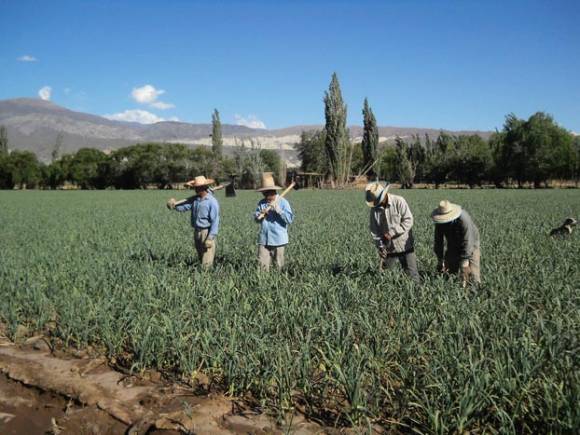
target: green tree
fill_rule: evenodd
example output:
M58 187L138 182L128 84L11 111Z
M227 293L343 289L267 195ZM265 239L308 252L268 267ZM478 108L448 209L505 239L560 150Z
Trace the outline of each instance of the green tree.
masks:
M191 178L192 169L196 166L192 150L183 144L168 144L161 145L159 165L155 173L155 178L154 182L157 183L160 188L164 188L174 183L179 183ZM213 165L208 165L208 169L213 170ZM207 172L208 176L213 174ZM215 158L212 154L212 159L215 160Z
M490 145L478 135L461 135L456 137L453 151L449 161L449 169L451 178L461 183L467 184L471 187L477 185L481 186L483 181L489 176L493 161Z
M506 178L515 180L520 187L526 182L531 182L536 187L547 182L550 177L568 177L574 171L570 164L574 154L573 137L568 131L556 124L552 117L542 112L536 112L527 121L519 119L513 114L508 114L499 137L502 141L494 150L496 168L495 172L505 173Z
M305 172L312 172L325 174L328 170L328 163L327 156L325 151L326 135L324 130L318 131L302 131L300 141L295 147L298 153L298 156L301 162L301 169Z
M2 184L4 188L12 188L16 186L22 189L27 188L32 188L37 186L41 180L42 173L41 168L42 167L35 154L29 151L12 151L6 159L5 164L5 168L6 174Z
M398 175L397 170L397 151L394 146L388 145L382 149L379 155L379 160L377 164L377 175L386 180L392 180L397 179Z
M190 157L191 165L189 168L189 174L186 178L190 179L201 174L211 178L216 178L216 174L218 174L220 170L219 162L215 157L213 151L204 146L198 146L190 152Z
M8 143L7 130L5 126L4 125L0 125L0 155L4 155L4 156L8 155Z
M414 140L409 147L408 156L413 168L415 175L414 180L419 180L423 181L425 177L425 168L426 152L425 148L421 142L419 135L415 135Z
M71 180L70 172L71 162L74 156L70 154L65 154L58 159L53 161L44 168L43 175L43 184L51 189L55 189L60 186L61 186L67 181Z
M396 175L403 189L412 188L414 184L415 172L415 168L411 159L409 146L398 136L395 141L396 159Z
M449 172L449 161L452 149L453 149L453 138L448 134L441 131L434 143L429 140L429 146L426 150L423 173L426 180L435 184L436 188L447 181Z
M240 177L239 184L241 188L255 188L259 185L261 178L261 173L264 172L265 165L262 159L260 145L253 140L250 140L250 148L246 147L243 140L240 148L236 151L235 156L236 165L237 169L237 173Z
M264 166L264 171L269 171L273 173L280 184L286 181L282 179L283 162L278 153L274 150L260 150L260 157L262 162Z
M348 163L350 150L347 130L346 125L347 107L343 100L337 75L333 73L329 89L325 93L324 99L325 109L325 147L332 181L339 184L344 184L348 177Z
M63 143L64 137L63 133L59 132L56 137L52 152L51 153L52 161L54 161L58 159L60 155Z
M363 116L363 122L364 126L363 131L362 147L363 161L363 170L370 168L367 173L369 178L375 175L375 170L371 167L377 159L377 151L379 139L379 133L375 116L368 103L368 99L365 98L362 112Z
M161 166L162 158L162 145L154 143L147 143L145 144L138 144L122 148L112 153L111 158L114 160L116 169L115 183L116 187L129 189L142 188L157 181L162 170Z
M91 148L82 148L75 153L69 163L69 171L70 180L78 185L83 189L103 188L105 183L103 179L102 166L105 161L109 159L106 154L99 150Z
M580 135L575 135L573 140L574 158L572 177L575 181L576 186L577 188L580 181Z
M214 108L214 112L212 114L212 149L215 155L220 158L222 157L223 149L223 142L220 117L218 110Z

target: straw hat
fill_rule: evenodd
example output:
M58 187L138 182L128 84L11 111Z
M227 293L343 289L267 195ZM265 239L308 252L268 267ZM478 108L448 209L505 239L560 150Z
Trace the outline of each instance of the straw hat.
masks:
M441 224L448 223L458 218L461 214L462 210L461 206L452 203L447 200L442 200L437 208L433 211L431 215L433 222L437 224Z
M367 206L372 207L377 206L382 203L390 187L390 184L383 185L378 182L368 183L365 189L365 199Z
M275 184L272 172L264 172L263 174L262 172L261 186L258 190L257 188L256 191L261 192L271 190L276 190L283 189Z
M198 187L207 186L216 182L212 179L207 179L205 176L201 175L203 176L198 176L191 180L185 183L186 186L191 187Z

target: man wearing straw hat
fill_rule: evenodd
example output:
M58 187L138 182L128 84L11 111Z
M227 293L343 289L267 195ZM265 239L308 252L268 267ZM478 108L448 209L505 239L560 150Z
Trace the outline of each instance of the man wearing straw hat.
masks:
M191 224L194 229L194 243L200 260L204 269L208 269L212 267L214 260L216 249L216 238L219 228L219 203L211 192L209 186L215 181L204 176L198 176L193 180L189 181L186 185L195 189L196 193L194 197L187 200L178 202L172 197L168 202L166 206L179 212L185 212L191 209Z
M264 271L268 271L273 258L279 271L284 267L284 255L285 247L289 242L287 227L293 222L294 215L289 202L284 198L278 195L276 191L282 188L275 184L274 179L271 172L265 172L262 175L261 187L256 191L263 193L263 198L258 203L254 216L256 222L260 224L260 228L258 244L258 257L260 268Z
M365 189L366 204L371 207L370 218L370 230L380 257L380 269L393 268L396 262L399 262L404 271L416 282L420 281L417 266L412 228L414 222L412 213L405 199L399 195L388 194L390 184L384 185L378 182L368 183Z
M435 225L434 250L438 259L437 272L459 273L464 287L471 280L477 284L481 284L480 269L480 238L479 231L469 214L458 205L444 199L431 214L432 219ZM447 245L444 252L444 240Z

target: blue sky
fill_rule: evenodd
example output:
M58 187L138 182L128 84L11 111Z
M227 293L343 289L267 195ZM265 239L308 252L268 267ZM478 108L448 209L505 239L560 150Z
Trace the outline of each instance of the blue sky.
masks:
M209 122L212 108L220 110L223 122L278 128L293 125L323 123L324 115L322 99L333 71L337 71L348 108L348 124L360 124L363 99L367 96L380 125L485 130L500 128L507 112L526 117L538 110L550 112L563 127L580 132L580 1L445 1L408 0L380 1L143 1L54 1L0 0L0 99L20 97L43 97L73 110L137 120L176 119L188 122Z

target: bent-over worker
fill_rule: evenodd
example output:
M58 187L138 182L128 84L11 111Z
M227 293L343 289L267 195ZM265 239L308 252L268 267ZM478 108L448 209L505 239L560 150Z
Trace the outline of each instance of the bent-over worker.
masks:
M456 204L443 200L430 216L435 224L434 249L438 259L437 272L459 273L464 286L471 280L477 284L481 284L480 267L480 236L479 231L468 212ZM446 250L444 245L446 240Z
M414 249L414 242L412 227L414 222L412 213L405 199L401 196L388 193L390 185L385 186L378 182L368 183L365 189L365 197L367 205L371 207L370 216L370 230L380 257L380 269L391 268L398 262L406 273L416 282L420 281Z

